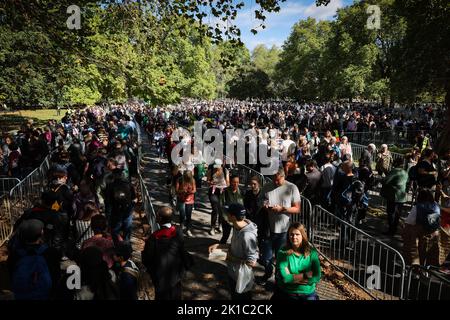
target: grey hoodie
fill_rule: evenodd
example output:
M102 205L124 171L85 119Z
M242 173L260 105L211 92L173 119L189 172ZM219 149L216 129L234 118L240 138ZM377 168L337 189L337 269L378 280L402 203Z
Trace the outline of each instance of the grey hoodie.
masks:
M233 229L233 234L231 239L231 243L230 252L233 257L238 258L245 261L257 261L258 257L257 232L257 228L256 224L246 219L244 220L249 224L240 230ZM228 262L228 274L236 281L239 268L240 264L236 262Z

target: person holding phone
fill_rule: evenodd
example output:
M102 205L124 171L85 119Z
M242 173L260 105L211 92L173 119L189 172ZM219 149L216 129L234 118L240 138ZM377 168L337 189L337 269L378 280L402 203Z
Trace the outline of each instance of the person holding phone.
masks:
M265 190L264 195L265 200L264 207L268 212L268 217L270 229L270 237L261 241L261 263L265 268L265 273L263 277L256 279L262 286L273 276L273 255L278 253L279 250L286 241L286 237L290 222L290 215L300 213L300 194L297 186L285 179L285 173L283 168L280 168L274 177L274 184L269 186L269 189Z

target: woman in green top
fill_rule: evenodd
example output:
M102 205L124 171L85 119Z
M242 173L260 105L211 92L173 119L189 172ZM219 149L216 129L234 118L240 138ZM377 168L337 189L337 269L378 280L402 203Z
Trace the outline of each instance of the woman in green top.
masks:
M308 241L307 235L304 226L297 222L291 225L288 230L288 239L285 247L279 250L277 255L276 278L276 288L271 300L317 300L319 299L316 293L316 283L320 280L321 276L320 262L316 249L312 247Z

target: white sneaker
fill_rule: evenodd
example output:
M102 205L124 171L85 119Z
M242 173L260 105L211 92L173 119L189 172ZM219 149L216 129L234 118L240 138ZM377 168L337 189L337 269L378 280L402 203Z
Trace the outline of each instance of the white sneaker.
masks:
M211 228L210 232L209 230L209 234L213 236L214 234L215 236L215 232L214 228Z
M186 236L192 237L193 236L192 232L188 229L186 233L188 235Z

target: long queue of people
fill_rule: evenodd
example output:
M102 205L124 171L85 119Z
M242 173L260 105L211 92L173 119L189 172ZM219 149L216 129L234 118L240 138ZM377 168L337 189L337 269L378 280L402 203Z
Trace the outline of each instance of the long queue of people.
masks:
M233 164L222 158L207 166L192 155L191 160L179 166L173 165L170 160L171 152L177 143L170 138L179 123L186 128L192 127L194 121L201 121L204 133L208 128L220 129L226 141L226 129L244 128L256 131L258 144L274 145L280 150L284 179L296 186L297 190L314 204L319 204L339 217L356 226L364 222L369 204L369 190L375 190L387 200L387 226L383 233L392 237L398 231L399 221L408 199L407 194L412 194L412 209L405 221L402 233L404 244L403 252L407 264L443 265L448 259L449 211L448 213L450 150L439 156L433 151L433 142L428 131L421 132L416 138L410 152L403 157L394 159L387 145L377 148L373 143L369 144L358 158L354 158L350 139L341 132L342 126L335 132L333 121L327 121L318 128L326 133L320 136L305 118L309 113L322 115L323 110L344 111L339 119L347 129L352 121L364 121L377 114L376 106L369 107L362 105L348 107L330 104L316 110L311 106L292 104L257 102L196 102L189 101L180 105L143 114L141 120L149 135L158 147L161 157L168 157L172 175L169 182L174 206L180 213L182 221L186 221L186 235L191 236L191 213L195 203L195 193L202 185L201 180L206 180L212 210L210 234L222 233L221 245L226 243L230 233L224 208L231 203L240 203L246 207L247 217L258 226L258 242L261 256L264 251L264 238L272 238L270 243L277 242L277 228L264 216L262 208L268 192L261 192L259 186L261 182L256 176L249 181L239 181L239 177L233 173ZM420 128L424 129L436 126L438 121L433 117L443 111L429 107L413 108L394 112L386 117L401 118L408 116L409 121L421 123ZM251 188L241 195L239 184L249 182ZM432 193L431 202L423 205L424 192ZM277 135L270 135L270 129L279 129ZM248 165L257 171L261 168L257 165ZM282 235L278 243L283 243L286 235ZM264 280L271 277L270 272L266 272ZM423 207L427 210L420 209L418 216L415 209ZM247 159L251 156L247 147ZM414 118L415 114L423 118ZM440 121L439 126L446 124Z
M60 124L48 128L48 138L42 151L51 151L51 165L48 175L48 183L39 201L31 208L26 208L15 224L13 234L8 243L8 258L7 262L10 279L10 287L15 299L20 300L72 299L79 300L108 299L137 299L137 290L139 271L135 263L131 259L132 250L130 242L133 212L138 197L131 181L137 170L137 137L136 128L128 108L122 105L109 108L95 107L76 111L63 117ZM64 272L74 266L78 267L80 278L74 280L74 287L69 286L71 274ZM26 143L22 141L21 151L24 156ZM38 134L38 129L31 128Z
M343 219L355 225L363 222L368 208L368 191L377 185L376 176L382 181L381 195L388 200L388 233L395 233L408 188L416 191L416 204L407 219L404 234L406 251L412 256L411 263L434 264L432 257L440 230L448 230L449 166L449 152L439 158L432 150L432 141L424 134L418 138L416 146L404 161L393 160L386 145L379 150L371 143L357 160L353 156L350 139L328 122L319 128L295 117L305 115L315 107L307 108L294 104L283 114L284 104L237 102L229 104L221 101L214 103L187 102L181 105L162 108L144 108L140 106L115 106L109 112L97 106L65 116L60 126L61 138L49 144L53 154L47 189L33 208L27 209L15 225L14 234L8 245L8 263L12 287L16 299L137 299L140 278L138 268L132 258L133 251L130 244L133 211L138 197L131 181L137 170L136 128L129 110L133 111L134 119L144 128L161 159L167 158L170 175L167 180L172 207L163 207L156 214L160 228L147 237L141 260L151 277L155 290L155 299L182 299L181 282L184 274L193 264L192 256L184 249L184 236L194 237L192 211L200 203L195 194L206 186L211 207L210 235L221 234L219 242L207 248L211 254L221 248L228 248L227 260L230 292L233 299L248 299L252 297L254 267L259 263L264 267L264 275L255 281L263 285L275 278L274 299L317 300L316 286L321 277L320 264L317 251L309 245L305 226L291 222L291 215L301 214L300 195L310 199L313 204L320 204ZM280 167L272 177L273 183L264 185L258 176L241 182L232 161L218 157L209 167L201 157L176 166L170 156L177 143L172 137L178 125L189 127L194 119L202 121L204 129L217 128L225 134L225 129L241 127L257 131L258 145L264 143L280 151ZM318 108L317 115L326 110L344 110L344 127L355 117L359 121L372 116L363 106L343 107L327 104ZM80 287L70 290L71 274L61 272L61 265L75 264L81 271ZM258 128L281 129L273 135ZM248 182L250 187L243 193L240 184ZM417 109L432 115L440 110ZM179 217L180 228L173 222L176 213ZM257 164L250 166L257 171L262 167ZM323 136L316 131L329 130Z

